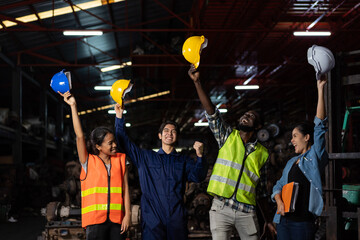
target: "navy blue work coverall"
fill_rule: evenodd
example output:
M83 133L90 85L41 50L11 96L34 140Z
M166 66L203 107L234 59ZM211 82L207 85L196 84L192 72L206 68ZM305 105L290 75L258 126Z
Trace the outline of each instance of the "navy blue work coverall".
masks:
M167 154L161 149L157 152L141 149L130 141L125 131L124 118L120 119L116 118L115 124L116 128L116 137L118 144L124 147L126 153L138 170L140 183L142 191L141 203L142 225L142 238L146 240L182 240L187 239L188 232L187 229L187 217L186 210L183 203L183 198L185 191L186 181L199 182L205 179L207 172L207 167L203 158L198 157L196 162L188 156L179 154L175 150L171 153Z

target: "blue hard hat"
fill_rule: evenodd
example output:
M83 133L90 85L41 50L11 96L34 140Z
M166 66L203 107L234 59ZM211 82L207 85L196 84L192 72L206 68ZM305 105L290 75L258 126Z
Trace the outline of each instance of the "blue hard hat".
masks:
M70 91L71 87L71 81L70 72L65 72L64 74L65 69L63 69L63 70L55 74L52 78L50 84L51 87L56 93L59 92L63 94L66 92Z

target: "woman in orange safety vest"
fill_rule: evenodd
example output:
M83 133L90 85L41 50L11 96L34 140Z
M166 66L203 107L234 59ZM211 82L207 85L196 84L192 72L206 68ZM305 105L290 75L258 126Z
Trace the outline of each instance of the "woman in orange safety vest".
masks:
M63 97L65 102L71 107L71 112L74 130L76 135L76 140L78 155L82 168L80 179L81 180L82 214L82 227L86 227L86 240L100 239L105 240L116 240L125 239L125 234L130 224L130 202L128 182L128 174L125 157L125 153L117 153L114 135L111 130L105 127L97 127L91 133L87 150L84 136L78 114L75 98L68 92L63 94L59 93Z

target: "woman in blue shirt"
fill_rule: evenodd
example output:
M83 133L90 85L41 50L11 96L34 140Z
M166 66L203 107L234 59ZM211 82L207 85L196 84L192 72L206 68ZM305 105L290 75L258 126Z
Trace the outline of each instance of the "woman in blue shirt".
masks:
M303 240L314 239L315 231L315 216L320 216L323 208L321 177L320 176L328 162L328 158L325 149L325 134L327 130L326 123L327 122L325 110L324 97L324 87L327 81L323 79L317 81L318 97L316 116L314 120L315 125L314 130L306 123L299 124L293 129L291 142L295 149L296 156L289 160L284 168L282 176L277 182L273 189L272 199L276 201L277 205L277 213L275 214L274 221L277 225L277 239L281 240L284 239ZM288 213L284 213L284 204L281 197L281 193L283 186L290 182L299 182L299 191L294 212Z

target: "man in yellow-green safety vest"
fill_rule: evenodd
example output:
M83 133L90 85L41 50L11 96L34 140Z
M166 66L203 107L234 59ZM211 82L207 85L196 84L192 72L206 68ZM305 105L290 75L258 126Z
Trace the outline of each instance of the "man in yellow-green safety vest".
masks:
M212 235L212 239L219 240L230 239L233 227L235 227L241 239L254 240L259 239L259 226L256 213L256 202L258 204L265 220L265 226L270 233L271 238L275 237L276 232L271 219L271 214L267 206L267 198L269 195L266 190L266 164L268 157L268 150L258 142L256 138L256 130L260 129L262 125L261 117L255 110L248 111L239 119L238 130L231 127L224 122L219 112L212 103L209 97L203 89L199 77L199 73L193 65L188 72L190 77L194 82L199 98L205 110L209 125L219 146L219 152L210 179L207 192L214 197L210 212L210 228ZM262 191L257 197L257 192L256 188L259 182Z

